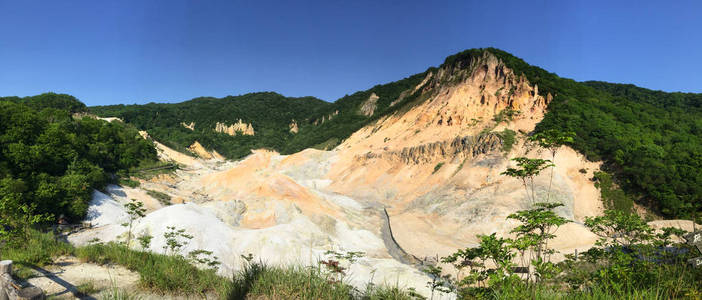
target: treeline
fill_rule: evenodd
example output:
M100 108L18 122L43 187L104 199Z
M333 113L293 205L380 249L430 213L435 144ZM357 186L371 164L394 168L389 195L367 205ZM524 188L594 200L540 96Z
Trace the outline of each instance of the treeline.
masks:
M669 93L641 88L631 85L596 82L579 82L559 77L540 68L532 66L506 52L495 49L488 49L517 73L524 73L532 84L538 84L540 93L552 93L554 99L544 120L537 125L537 132L552 129L572 131L578 135L572 146L592 160L604 160L606 171L615 175L616 181L630 199L657 209L661 213L668 217L684 218L695 217L699 219L702 211L702 94L682 93Z
M113 180L111 174L137 166L142 163L152 163L158 159L152 143L140 137L136 129L120 122L111 123L87 117L74 117L73 113L85 111L85 105L72 96L53 94L43 94L38 96L22 98L14 97L0 98L0 226L18 227L32 223L51 221L63 213L69 220L77 221L85 216L93 189L100 189Z
M183 151L197 140L208 150L215 150L227 158L236 159L250 154L250 149L265 148L288 154L312 147L323 148L333 147L370 122L402 107L416 99L418 93L405 97L403 101L391 107L390 103L398 98L402 92L413 89L424 78L425 72L392 83L376 86L368 90L345 96L333 103L326 102L313 97L293 98L270 92L248 94L237 96L196 98L185 102L172 104L118 105L89 107L90 112L103 117L118 117L142 130L147 130L153 138L177 150ZM239 119L254 126L255 135L239 135L233 136L213 131L218 122L228 125L236 123ZM375 113L371 116L366 116L360 113L359 108L374 92L379 97ZM292 134L288 128L294 119L300 130ZM189 124L195 123L194 131L186 128L180 123Z
M63 110L73 113L85 112L87 109L86 105L70 95L64 94L58 94L50 92L34 96L22 97L18 97L14 96L10 97L0 97L0 101L4 101L27 105L32 108L39 111L48 108Z

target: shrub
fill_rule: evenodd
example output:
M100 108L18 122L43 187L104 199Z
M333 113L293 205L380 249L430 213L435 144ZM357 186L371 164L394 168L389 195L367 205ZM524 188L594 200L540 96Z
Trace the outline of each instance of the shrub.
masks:
M441 169L444 164L444 162L440 162L436 164L433 170L432 174L434 174L440 169Z

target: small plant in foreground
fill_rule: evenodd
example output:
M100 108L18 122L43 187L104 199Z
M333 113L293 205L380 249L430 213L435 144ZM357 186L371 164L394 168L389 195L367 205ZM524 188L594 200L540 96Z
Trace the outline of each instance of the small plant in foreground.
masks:
M133 224L136 220L145 216L146 209L143 207L143 203L135 199L131 199L131 201L125 205L129 217L128 222L121 224L124 227L128 227L127 235L125 243L128 247L130 243L132 236L132 230Z
M88 281L83 283L76 286L76 296L79 297L84 297L89 296L95 294L101 290L94 284L96 283L92 281Z
M435 265L430 265L421 270L431 278L431 280L427 282L427 287L429 287L431 291L431 299L433 299L435 292L444 293L449 293L453 290L450 275L442 275L443 270L442 267Z
M203 250L199 249L195 250L189 252L187 257L190 262L197 265L203 266L209 269L212 269L216 271L219 267L220 263L217 256L214 256L212 251Z
M523 157L519 157L511 159L517 162L517 168L509 168L500 174L520 179L527 193L527 197L530 201L531 205L537 203L535 191L534 178L543 170L553 165L550 160L538 159L534 159Z
M362 257L366 254L363 252L358 252L350 251L346 252L342 251L341 252L329 250L324 253L332 258L320 261L320 264L325 266L327 270L332 276L337 275L336 282L342 282L344 277L349 266L356 262L358 258ZM344 261L348 262L348 267L343 267L341 263Z
M164 234L164 237L167 243L163 246L164 254L168 255L169 251L171 255L178 255L180 250L189 243L193 236L186 233L185 229L178 229L174 226L167 226L167 230Z
M149 234L150 233L144 232L138 236L137 239L140 245L143 250L147 250L150 248L151 242L151 241L153 238L154 237Z

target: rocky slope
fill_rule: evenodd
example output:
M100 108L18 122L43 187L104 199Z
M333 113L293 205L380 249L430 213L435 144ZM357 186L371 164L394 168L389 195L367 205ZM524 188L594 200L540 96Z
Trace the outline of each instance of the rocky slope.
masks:
M151 251L162 251L166 226L183 228L196 237L182 250L207 249L220 258L222 274L230 274L242 265L240 254L252 253L270 264L314 264L327 250L362 251L366 255L350 268L352 284L363 287L368 281L417 288L422 294L430 294L425 284L428 278L419 271L421 264L476 242L476 235L497 232L506 235L513 224L504 220L508 214L530 206L519 181L499 174L511 165L510 157L523 156L551 158L549 153L526 142L526 136L542 118L551 97L539 95L538 89L522 76L517 76L496 57L486 53L467 64L448 65L429 73L394 99L384 99L377 95L366 98L375 104L400 103L412 95L414 102L363 127L331 151L308 149L288 156L259 149L240 161L225 161L212 155L210 161L186 156L157 143L161 159L178 161L185 167L174 175L143 182L140 189L114 188L109 201L94 201L93 206L98 213L89 217L101 227L70 237L74 243L85 243L96 237L105 240L119 239L124 233L122 212L111 212L133 197L149 204L150 213L136 224L136 232L154 235ZM599 167L567 147L562 147L557 154L553 171L553 192L546 196L550 176L540 176L536 182L539 195L566 204L558 213L576 222L562 227L551 245L564 253L587 249L596 238L579 223L586 216L599 214L601 210L598 191L589 179ZM145 194L139 194L142 188L170 194L175 204L163 207ZM378 109L366 102L358 105L359 113L370 114ZM517 133L513 146L504 134L511 130Z

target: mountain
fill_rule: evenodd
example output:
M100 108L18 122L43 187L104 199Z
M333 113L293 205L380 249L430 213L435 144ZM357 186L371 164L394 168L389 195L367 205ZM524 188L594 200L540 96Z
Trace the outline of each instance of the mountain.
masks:
M543 120L536 125L535 133L550 130L571 131L577 134L572 146L593 161L605 161L604 171L594 177L607 187L603 195L608 206L631 211L633 201L644 204L669 217L688 217L699 212L702 194L702 159L702 125L702 94L659 92L627 85L598 82L580 82L560 77L496 48L467 50L446 58L443 64L401 80L381 85L343 97L330 104L313 98L289 98L273 93L257 93L219 99L199 98L181 103L91 107L90 111L104 117L118 117L148 132L157 140L182 151L197 141L207 149L214 150L229 158L239 158L249 154L251 149L268 148L287 155L307 148L330 149L340 144L358 130L385 118L404 114L413 107L422 104L445 88L460 84L475 71L476 61L488 57L498 60L511 73L503 82L520 80L533 86L532 94L543 97L548 106ZM512 102L519 85L514 84L495 91L495 96L506 98L504 103L479 112L473 111L455 117L449 116L443 122L470 124L466 120L492 117L523 109ZM439 135L450 135L452 131L439 131ZM253 135L241 134L251 127ZM619 192L616 187L621 187L625 193ZM244 130L236 131L238 125ZM613 183L610 174L615 175Z
M622 235L637 239L663 227L676 226L632 247L670 245L672 236L696 226L686 220L643 221L634 211L634 200L670 217L691 215L699 202L699 95L651 91L632 86L597 82L579 82L562 78L497 49L471 49L449 57L441 65L396 82L380 85L329 103L311 97L291 98L274 93L257 93L219 98L199 98L176 104L119 105L85 108L71 96L51 94L0 101L0 200L7 205L21 201L20 211L5 205L2 212L15 217L11 227L27 226L22 216L61 210L94 226L67 236L77 253L92 253L89 261L105 261L108 252L119 257L140 257L136 264L127 263L131 269L152 280L156 269L170 280L158 280L151 288L200 293L217 289L214 284L192 285L191 269L173 272L174 266L200 265L219 283L244 275L253 258L272 266L300 267L307 283L308 267L343 266L344 283L358 289L395 283L428 298L453 299L457 294L435 295L426 266L443 266L443 275L461 273L456 269L478 260L439 262L453 253L466 256L479 253L482 263L489 259L512 279L513 266L541 268L545 265L532 258L543 250L530 240L539 232L549 235L547 264L565 262L553 286L562 291L562 276L576 275L587 268L586 278L611 284L610 270L626 270L632 274L671 274L664 263L636 267L640 252L629 250L632 245L597 245L603 222L610 222L612 242ZM548 160L538 175L515 178L506 172L520 167L516 159ZM551 148L534 141L535 135L574 132L575 139ZM131 178L129 184L116 185L109 173ZM694 274L679 280L665 275L667 282L698 282ZM553 210L540 208L540 201L560 204ZM178 263L155 263L154 257L176 259ZM539 225L554 221L555 228L545 229ZM651 286L651 280L633 279L645 286ZM589 283L574 290L595 289ZM513 234L528 227L531 234ZM687 257L681 257L676 266L681 268ZM488 275L488 264L479 273Z
M239 254L252 253L259 259L273 265L315 265L317 260L328 256L327 251L362 252L363 256L348 269L348 282L359 289L371 283L378 285L390 282L410 287L428 298L432 293L425 283L431 279L419 270L458 249L479 243L478 234L508 234L514 223L505 220L506 216L531 206L520 180L500 174L513 163L510 158L525 156L551 159L551 154L529 142L528 135L543 118L552 96L540 94L538 88L490 52L475 50L470 57L452 61L405 80L358 93L333 103L320 114L311 114L308 121L298 121L298 133L290 132L289 120L279 122L293 139L307 130L339 139L339 144L326 150L308 148L291 154L282 154L272 149L256 149L245 157L234 161L181 155L155 140L160 159L175 161L184 166L175 173L142 181L138 189L119 187L107 192L112 199L94 204L95 211L109 211L111 206L100 203L127 203L131 198L140 201L149 211L132 230L155 236L147 250L157 252L165 246L168 226L176 226L194 237L186 250L205 249L220 259L220 275L231 277L243 263ZM538 195L564 204L557 211L558 215L574 221L561 227L549 245L562 252L553 256L560 261L566 253L591 247L597 237L582 224L587 216L601 215L603 210L598 190L590 179L601 166L566 146L558 150L552 176L539 176L533 183ZM96 238L102 241L118 240L125 230L120 219L103 218L87 219L105 226L71 236L71 243L83 245ZM234 116L227 121L214 119L204 131L214 132L234 126L236 137L257 138L261 127L251 119ZM177 129L198 133L198 122L187 119L176 124ZM345 125L360 127L347 135L328 130ZM146 189L167 195L169 203L159 201L141 189ZM254 135L248 135L249 123ZM228 133L216 133L224 138Z

